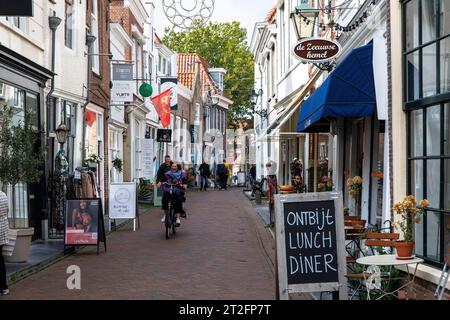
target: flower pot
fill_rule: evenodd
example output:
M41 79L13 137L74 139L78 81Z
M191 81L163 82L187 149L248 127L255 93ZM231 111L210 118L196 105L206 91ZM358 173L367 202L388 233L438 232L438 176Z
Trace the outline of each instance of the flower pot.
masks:
M14 239L15 241L13 252L11 256L5 256L5 260L10 263L23 263L27 262L31 244L32 237L34 233L34 228L27 228L25 229L10 229L9 232L10 237Z
M413 256L415 242L397 242L395 246L396 247L397 255L400 258L408 258Z

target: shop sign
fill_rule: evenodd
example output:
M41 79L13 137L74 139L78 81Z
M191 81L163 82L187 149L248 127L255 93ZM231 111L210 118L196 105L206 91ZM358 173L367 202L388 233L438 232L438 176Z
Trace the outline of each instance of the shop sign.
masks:
M282 300L289 299L288 293L301 292L312 292L339 291L340 299L347 299L345 239L342 203L342 197L337 193L311 193L307 194L275 195L276 251L279 295Z
M113 85L111 91L111 100L115 102L133 102L133 64L113 64L112 69L113 67Z
M168 129L158 129L157 132L157 142L164 143L171 143L172 141L172 130Z
M330 61L337 57L341 50L341 47L339 43L335 41L319 38L307 38L309 39L304 39L297 43L294 48L294 53L297 58L304 62L309 63L318 63Z
M33 16L33 1L31 0L19 0L11 1L2 0L4 1L0 1L0 16Z

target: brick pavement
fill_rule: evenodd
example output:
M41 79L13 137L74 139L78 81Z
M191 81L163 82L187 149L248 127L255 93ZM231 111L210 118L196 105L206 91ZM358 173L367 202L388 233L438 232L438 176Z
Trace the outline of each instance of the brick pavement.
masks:
M173 300L190 299L218 300L223 299L245 299L264 300L275 299L274 264L274 244L262 222L240 190L193 192L188 194L188 221L184 220L181 228L175 237L165 241L163 226L160 222L161 214L160 209L153 209L147 214L141 216L141 230L135 233L127 229L120 230L107 237L108 252L97 256L95 248L86 248L38 273L11 286L11 295L3 298L14 299L165 299ZM67 275L66 270L69 265L79 265L82 273L81 282L82 290L72 291L66 288Z

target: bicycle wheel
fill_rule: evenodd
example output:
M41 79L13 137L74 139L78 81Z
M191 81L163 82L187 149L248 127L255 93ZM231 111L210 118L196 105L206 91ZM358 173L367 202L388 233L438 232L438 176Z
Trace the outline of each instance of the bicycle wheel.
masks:
M166 228L165 233L166 239L169 239L169 234L171 226L173 222L171 218L171 209L167 210L166 209L166 213L165 228Z

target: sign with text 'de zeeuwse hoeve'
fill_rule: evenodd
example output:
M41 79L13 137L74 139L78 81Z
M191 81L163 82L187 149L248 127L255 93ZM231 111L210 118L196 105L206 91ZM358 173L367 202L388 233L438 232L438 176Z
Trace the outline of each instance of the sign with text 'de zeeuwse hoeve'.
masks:
M277 257L278 287L280 299L289 299L289 293L311 293L316 292L339 291L339 296L341 300L347 299L346 268L346 257L342 201L339 193L311 193L303 194L275 195L276 229L276 251Z

